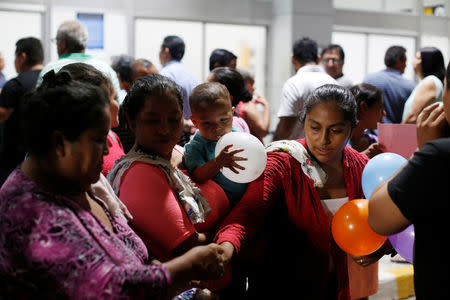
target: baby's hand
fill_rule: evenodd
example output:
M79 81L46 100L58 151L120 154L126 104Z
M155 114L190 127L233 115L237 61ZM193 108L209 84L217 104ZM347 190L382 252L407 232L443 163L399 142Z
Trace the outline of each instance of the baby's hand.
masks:
M372 158L377 155L384 152L385 148L382 144L378 143L373 143L365 150L362 153L366 154L369 158Z
M238 175L239 171L235 169L245 170L246 169L235 162L237 161L245 161L248 159L244 157L234 156L238 153L244 151L244 149L238 149L230 151L228 150L234 145L230 144L225 147L215 159L216 163L219 168L227 167L228 168L232 171Z

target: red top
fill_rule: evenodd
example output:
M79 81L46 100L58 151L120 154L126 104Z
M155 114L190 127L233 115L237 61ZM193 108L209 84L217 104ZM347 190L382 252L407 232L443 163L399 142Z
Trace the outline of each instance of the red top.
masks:
M239 102L236 108L239 116L240 117L245 120L245 123L246 121L248 126L248 124L247 115L245 111L246 107L248 104L241 101L242 102ZM255 133L249 125L249 129L250 133L256 137L264 144L262 137L255 135Z
M304 296L319 299L325 297L330 267L328 258L332 255L338 279L338 299L350 299L346 254L336 246L332 239L330 222L322 206L320 198L311 179L304 174L298 161L289 154L280 152L270 152L268 156L266 169L261 177L249 185L246 193L226 218L215 239L218 244L226 241L231 242L238 253L241 248L242 243L253 236L261 227L273 233L271 238L266 236L266 248L272 251L264 262L266 266L263 271L273 275L278 274L286 283L281 292L293 295L298 291L297 297ZM363 193L361 185L361 174L369 158L346 146L343 157L344 175L349 199L363 198ZM303 139L297 141L307 148L306 143ZM282 276L286 274L295 271L294 275ZM283 242L290 245L283 248ZM265 292L270 293L266 288Z
M241 101L240 101L237 106L236 108L237 110L238 115L245 120L246 120L245 107L246 109L247 103L245 103Z
M211 208L211 212L207 217L204 223L192 224L169 184L166 175L158 167L135 161L122 177L119 196L133 216L132 227L143 240L150 252L156 255L158 259L164 262L173 258L171 251L197 231L202 232L215 230L229 211L229 201L222 189L214 182L210 180L204 184L198 185Z
M118 136L111 130L110 130L107 136L107 141L109 149L109 154L104 156L103 157L103 168L102 173L106 176L113 167L116 160L120 158L125 155L122 145Z

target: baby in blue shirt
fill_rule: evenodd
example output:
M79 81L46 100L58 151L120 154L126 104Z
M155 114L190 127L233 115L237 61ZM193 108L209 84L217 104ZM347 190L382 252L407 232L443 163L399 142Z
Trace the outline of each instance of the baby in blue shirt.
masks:
M236 163L248 159L235 155L244 149L229 150L234 145L228 145L221 151L219 155L215 156L215 148L218 140L224 135L232 131L239 131L232 127L234 108L231 104L230 94L225 86L216 82L199 84L192 92L190 96L190 106L192 113L191 120L198 130L191 141L185 145L185 164L190 174L196 182L202 183L210 179L214 180L225 192L232 206L238 202L247 189L247 184L233 182L225 177L220 171L223 168L230 168L233 172L237 173L245 168Z

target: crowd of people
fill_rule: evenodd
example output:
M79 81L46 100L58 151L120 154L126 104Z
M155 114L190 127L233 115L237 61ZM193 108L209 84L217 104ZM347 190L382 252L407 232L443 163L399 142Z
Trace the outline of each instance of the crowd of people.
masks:
M430 247L445 249L446 216L449 206L445 200L449 140L446 136L450 122L450 64L446 71L442 53L436 47L425 47L417 51L413 64L419 83L403 78L406 62L406 49L396 44L388 48L385 55L385 69L367 76L357 85L342 71L346 58L341 45L331 44L320 48L313 39L305 37L295 41L292 50L292 64L296 73L284 83L279 101L275 131L270 133L270 102L254 89L255 77L248 69L237 68L240 59L227 49L214 49L209 58L210 73L201 84L183 63L186 43L174 34L162 40L159 56L162 67L159 71L151 61L123 54L113 57L110 65L86 53L88 37L86 26L76 20L69 20L59 26L56 37L58 59L45 65L43 48L39 39L28 36L17 41L15 55L17 77L7 80L1 71L4 63L0 52L0 242L0 298L99 299L366 299L378 291L378 261L382 256L396 253L388 241L372 255L356 256L343 252L332 239L331 222L336 211L349 200L365 198L361 184L362 173L368 161L385 150L377 136L377 123L408 123L417 125L418 148L407 164L395 175L376 189L370 199L369 223L376 232L387 235L399 232L411 224L415 224L416 236L414 262L417 299L437 299L445 295L446 261L437 268L427 262ZM246 158L230 144L216 154L216 144L221 137L230 132L242 132L256 136L266 146L267 164L261 176L249 183L235 183L221 173L225 167L238 174Z

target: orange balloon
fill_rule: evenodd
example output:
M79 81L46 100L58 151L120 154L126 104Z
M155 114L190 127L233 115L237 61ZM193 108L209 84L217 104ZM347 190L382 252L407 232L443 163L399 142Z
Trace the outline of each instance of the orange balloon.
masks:
M359 256L371 254L380 248L387 238L376 233L371 229L368 223L368 200L364 199L357 199L348 202L341 206L334 216L332 222L332 233L335 241L340 248L346 252L353 255Z

